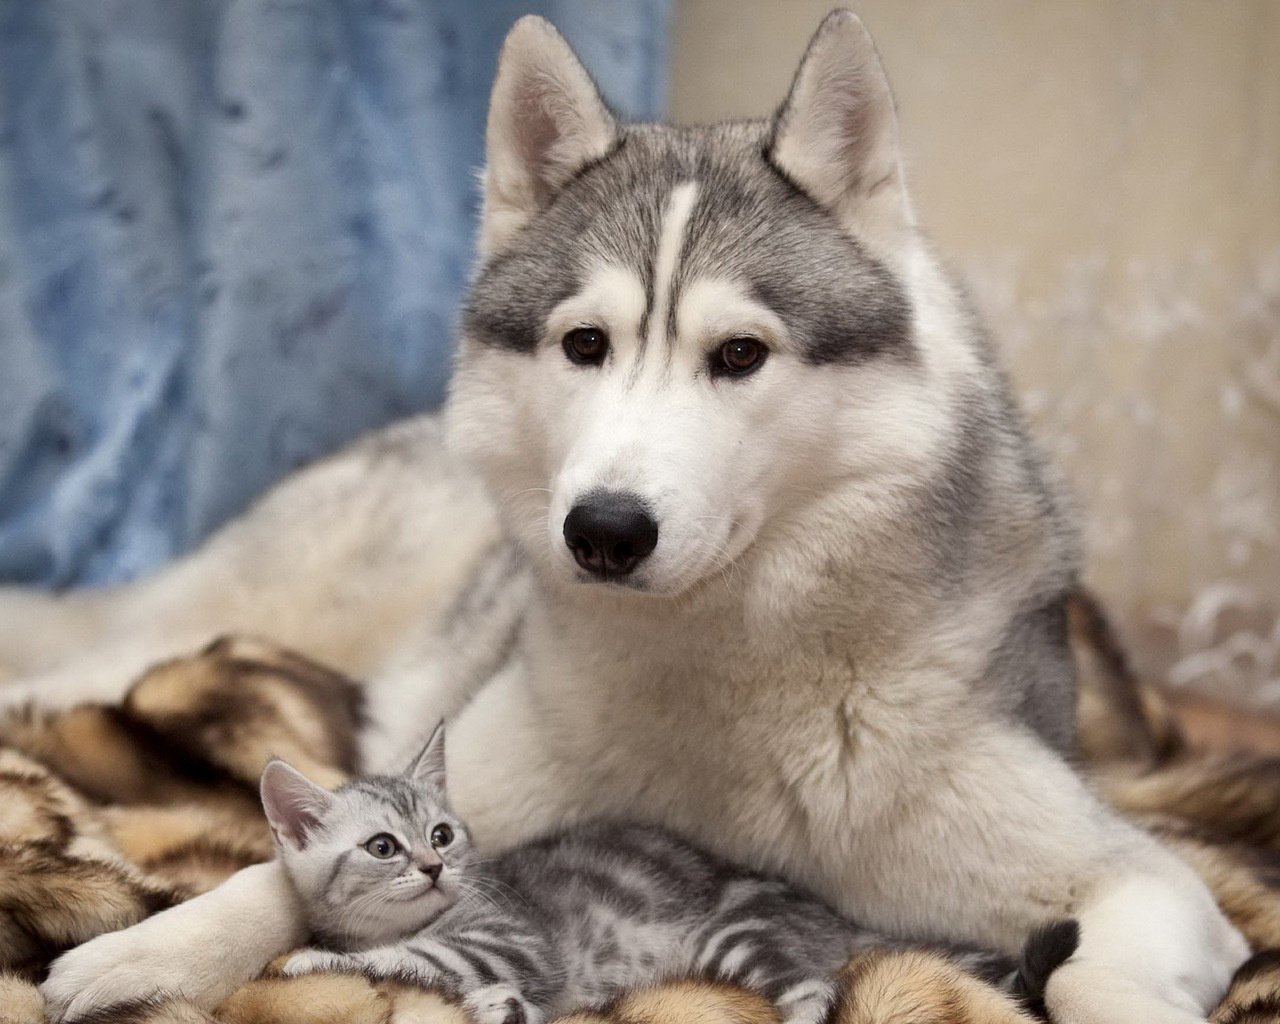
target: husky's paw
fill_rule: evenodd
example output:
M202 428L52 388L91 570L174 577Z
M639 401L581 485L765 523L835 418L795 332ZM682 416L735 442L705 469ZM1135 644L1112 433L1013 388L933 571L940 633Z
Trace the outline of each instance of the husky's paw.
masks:
M199 968L190 962L180 966L167 957L156 957L154 948L139 940L136 929L131 928L101 935L67 952L54 962L47 979L40 987L52 1022L71 1020L124 1002L187 994L200 989Z
M464 998L463 1007L476 1024L540 1024L541 1016L534 1008L525 1002L518 989L508 984L498 983L475 990Z
M328 971L351 971L359 969L359 964L352 955L317 949L304 949L288 957L281 968L281 972L286 976L295 976Z
M1125 974L1096 964L1084 962L1068 962L1057 969L1048 979L1045 989L1045 1004L1053 1024L1187 1024L1206 1024L1205 1016L1190 998L1176 993L1153 993L1138 984Z

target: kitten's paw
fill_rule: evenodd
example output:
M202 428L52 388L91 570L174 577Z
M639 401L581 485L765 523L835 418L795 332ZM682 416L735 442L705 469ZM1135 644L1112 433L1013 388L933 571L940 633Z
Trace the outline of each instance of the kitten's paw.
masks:
M286 976L295 976L328 971L351 971L359 968L351 955L318 949L305 949L289 956L281 968L281 973Z
M518 989L509 984L499 983L474 990L463 999L463 1007L477 1024L541 1024L541 1015L523 999Z

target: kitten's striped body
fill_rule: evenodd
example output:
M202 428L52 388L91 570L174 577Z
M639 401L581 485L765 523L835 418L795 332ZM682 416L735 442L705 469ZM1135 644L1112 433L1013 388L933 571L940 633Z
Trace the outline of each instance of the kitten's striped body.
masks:
M305 806L317 821L299 848L282 844L283 859L304 899L315 932L327 946L298 953L285 965L288 975L338 968L440 988L462 999L484 1024L501 1024L522 1018L529 1024L577 1009L604 1006L628 989L684 977L702 977L740 984L773 1000L787 1024L815 1024L825 1018L835 995L835 974L853 955L870 948L894 945L880 934L848 922L813 897L783 881L731 865L660 828L596 821L514 848L491 862L473 863L465 826L450 813L444 794L442 747L431 769L433 743L404 776L365 778ZM994 980L1011 974L1013 965L998 954L958 954L962 964ZM403 864L365 854L366 845L381 836L394 837L403 850ZM398 932L383 922L419 898L423 907L414 926ZM428 850L421 840L444 822L452 829L451 841ZM274 824L282 816L281 798L265 799ZM277 823L277 835L288 841L290 822ZM382 909L373 920L367 915L371 896ZM420 876L434 869L430 884Z
M626 988L679 977L700 976L737 982L774 1000L786 1021L819 1021L831 1003L834 974L859 950L891 944L881 935L844 920L818 900L783 881L738 868L693 847L673 834L653 827L597 822L515 849L492 864L489 869L547 935L555 936L565 977L556 1011L606 1004ZM967 962L995 977L1012 967L1001 957L972 953Z

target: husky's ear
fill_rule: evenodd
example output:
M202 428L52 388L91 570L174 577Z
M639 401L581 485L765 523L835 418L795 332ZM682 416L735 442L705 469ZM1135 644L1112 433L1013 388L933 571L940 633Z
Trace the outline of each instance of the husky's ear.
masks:
M441 722L435 729L423 750L417 756L407 769L405 774L414 781L434 788L441 794L446 793L445 750L445 724Z
M872 39L857 16L846 10L836 10L827 16L812 39L775 122L769 150L773 163L814 199L832 211L846 229L874 244L888 248L913 221L900 160L897 118L889 85Z
M480 244L483 256L496 254L530 217L541 210L578 169L606 154L617 136L617 125L588 74L561 35L544 19L529 14L514 24L503 45L490 102L486 134L486 166L484 174L484 203Z
M333 795L311 781L283 760L274 757L266 766L261 777L260 790L262 803L273 834L279 844L288 843L298 850L303 850L333 803Z

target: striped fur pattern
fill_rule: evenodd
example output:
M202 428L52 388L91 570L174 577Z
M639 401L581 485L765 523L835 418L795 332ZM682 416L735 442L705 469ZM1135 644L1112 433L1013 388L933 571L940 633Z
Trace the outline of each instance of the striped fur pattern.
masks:
M328 948L354 950L375 947L417 932L457 903L472 888L470 866L472 847L466 828L449 809L443 795L443 733L440 729L404 774L356 779L330 793L278 758L269 763L263 773L260 788L264 808L282 862L303 901L308 927L314 938Z
M55 713L20 709L0 718L0 971L9 972L8 986L42 977L50 961L61 952L102 933L124 928L180 901L212 889L241 868L271 859L275 850L254 791L268 749L282 751L315 768L316 775L336 785L355 767L353 742L359 715L358 693L347 679L304 659L253 640L220 640L189 658L163 663L136 681L122 707L86 705ZM10 1024L4 1012L22 1001L0 985L0 1022Z
M700 979L682 979L665 985L637 988L622 994L605 1007L591 1010L581 1010L561 1018L558 1024L704 1024L780 1024L776 1010L766 998L736 986Z
M149 998L111 1006L77 1020L77 1024L476 1024L466 1010L437 993L395 980L375 982L353 974L333 974L296 978L265 978L246 984L212 1011L180 997ZM36 989L31 986L9 992L0 978L0 1024L46 1024L45 1011ZM13 1007L20 1007L26 1015L5 1014Z
M1280 950L1271 950L1257 954L1238 969L1227 995L1211 1016L1211 1024L1273 1024L1280 1019Z
M0 973L0 1020L7 1024L44 1024L46 1017L44 1002L35 986L11 974Z
M50 957L101 932L128 926L176 901L175 893L160 880L147 875L124 857L112 841L99 816L76 793L41 764L13 750L0 750L0 969L26 978L37 976Z
M839 999L832 1017L832 1024L1030 1024L1033 1018L999 991L945 959L925 951L874 949L855 958L839 972Z
M28 850L12 860L0 888L15 909L13 882L35 879L48 888L60 877L51 872L22 873L16 867L48 846L96 853L92 872L63 876L59 898L28 905L37 911L23 923L50 937L68 920L81 929L77 935L41 944L44 951L147 914L152 892L169 887L178 898L206 890L238 867L271 857L272 841L246 785L199 755L190 732L173 732L199 717L171 706L162 721L147 719L145 708L164 709L158 699L130 709L87 706L54 715L19 715L0 724L0 806L0 842L7 851ZM1142 689L1140 706L1149 720L1132 718L1133 747L1144 756L1089 757L1113 800L1156 831L1196 867L1257 950L1280 948L1280 901L1272 860L1275 849L1274 769L1267 759L1237 757L1228 762L1199 755L1180 738L1157 697ZM294 672L298 659L251 641L228 641L165 667L170 692L206 709L206 722L232 715L206 747L220 765L250 764L249 756L227 749L247 735L266 734L269 747L293 759L298 736L341 736L348 698L329 699L339 679L314 665ZM115 1024L207 1024L419 1024L424 1020L462 1024L466 1011L413 982L336 973L254 980L211 1011L175 999L113 1008L99 1019ZM1011 1024L1029 1019L1006 995L966 973L951 956L910 949L861 952L837 978L833 1023ZM587 1024L674 1024L693 1020L715 1024L773 1024L778 1019L768 999L735 985L676 976L663 986L630 988L606 1004L569 1018ZM1216 1024L1252 1024L1279 1019L1280 973L1274 957L1260 955L1238 978L1213 1019ZM43 1008L35 987L13 974L0 977L0 1020L7 1024L44 1024ZM312 747L312 756L329 768L322 778L341 778L353 763L332 760L342 745ZM106 852L111 846L153 882L141 889L121 888L124 867ZM114 918L73 909L111 903L115 894L132 891L137 902L118 904L128 916ZM260 695L249 713L236 705L248 687L270 681L280 701ZM47 951L21 965L10 959L27 978L37 976ZM520 906L520 900L489 887L498 907ZM1139 687L1134 678L1110 678L1105 686ZM1115 775L1121 760L1139 766ZM1079 650L1097 641L1081 635ZM0 949L18 951L7 938Z
M395 980L372 981L354 974L331 974L294 978L272 978L255 981L243 987L217 1008L214 1015L219 1024L474 1024L463 1009L435 992Z
M444 786L443 731L439 728L426 749L402 776L361 779L328 793L276 765L264 774L263 797L281 853L321 945L294 955L283 968L286 975L349 969L374 978L403 978L456 995L481 1022L538 1022L550 1015L584 1007L605 1007L628 989L684 976L736 983L770 1000L789 1024L819 1024L836 999L836 972L853 956L888 946L884 936L847 922L814 898L781 881L732 866L655 827L597 822L515 848L490 863L473 863L465 825L450 811ZM1013 965L1000 956L968 952L951 964L992 979L1009 974Z

